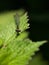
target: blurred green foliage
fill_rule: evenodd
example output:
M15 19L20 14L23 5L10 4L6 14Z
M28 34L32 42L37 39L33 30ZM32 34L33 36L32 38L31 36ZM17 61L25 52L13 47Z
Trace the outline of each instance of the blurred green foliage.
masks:
M48 41L46 41L32 42L28 37L28 33L26 32L26 28L27 30L29 25L28 22L28 17L27 13L22 13L25 11L22 10L18 10L20 11L13 11L5 13L2 13L0 16L0 22L1 20L0 25L0 44L1 42L0 47L0 65L26 65L29 61L32 55L35 55L35 52L39 50L39 46L40 46L46 42ZM16 31L17 29L17 24L14 23L20 21L20 23L19 27L20 25L19 29L21 30L18 36L17 35L18 32ZM19 18L18 16L19 19L15 21L14 18L14 16L16 13L19 14Z
M36 55L32 57L32 59L29 63L29 65L48 65L48 61L46 61L43 57L41 53L40 53L36 54Z

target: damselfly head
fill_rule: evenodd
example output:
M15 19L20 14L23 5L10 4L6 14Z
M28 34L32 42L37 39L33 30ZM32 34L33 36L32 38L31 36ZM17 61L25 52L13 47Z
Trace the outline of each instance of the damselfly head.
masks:
M21 32L21 30L17 29L16 28L16 32Z

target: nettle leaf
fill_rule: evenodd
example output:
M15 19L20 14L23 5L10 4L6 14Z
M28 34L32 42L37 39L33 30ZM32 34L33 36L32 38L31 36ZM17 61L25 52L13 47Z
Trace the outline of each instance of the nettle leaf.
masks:
M21 21L20 26L20 30L23 31L29 28L29 26L28 19L29 21L28 17L27 12L25 14L20 17L20 23Z
M11 36L15 34L15 28L16 30L14 20L13 16L15 14L13 12L9 13L10 12L2 14L0 16L0 39L4 39L2 40L7 41Z
M39 46L40 46L44 43L47 41L33 42L32 41L28 39L28 33L24 30L28 29L28 25L29 27L28 22L28 17L26 12L25 14L23 10L18 10L20 11L14 11L6 13L0 15L0 65L26 65L29 61L31 57L31 56L35 54L36 53L34 52L39 50ZM17 29L17 24L14 22L18 22L18 20L15 21L14 15L17 14L15 13L19 14L19 17L18 18L20 22L19 21L20 24L19 25L19 29ZM15 31L20 29L21 30L19 35L17 35L18 31Z
M30 59L33 54L34 56L35 51L39 50L39 48L38 47L44 43L45 43L45 41L41 42L37 42L39 43L35 42L37 43L30 41L32 40L26 39L22 41L22 40L19 41L16 39L8 43L8 45L0 50L0 65L26 65L27 63Z

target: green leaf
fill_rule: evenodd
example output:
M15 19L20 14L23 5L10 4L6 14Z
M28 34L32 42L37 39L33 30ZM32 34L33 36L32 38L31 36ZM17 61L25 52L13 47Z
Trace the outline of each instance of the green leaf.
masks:
M27 18L28 16L27 16L27 13L24 14L24 11L22 10L15 11L15 12L11 11L11 12L7 12L0 15L0 20L1 22L0 22L0 38L4 39L5 41L8 41L9 38L11 37L15 34L17 35L16 29L17 29L17 24L15 24L15 19L14 19L14 15L17 13L18 14L19 13L20 16L20 24L19 27L21 31L23 31L26 30L28 28L28 23L27 22L28 22L28 19ZM22 24L24 24L22 25ZM16 32L16 33L15 32Z
M29 61L31 56L34 55L35 51L39 50L39 48L38 48L41 44L42 46L42 41L41 43L39 42L37 43L36 41L36 43L31 41L28 39L21 41L23 40L19 41L15 39L16 40L14 40L10 42L9 42L7 46L2 48L0 51L0 65L26 65L28 61ZM45 42L44 40L43 43Z
M35 54L36 53L34 52L39 50L39 46L40 46L47 41L36 42L32 42L29 38L28 40L28 33L24 31L29 28L27 27L29 26L28 23L28 17L26 12L25 14L23 10L18 10L20 11L14 11L13 13L13 11L6 13L0 15L0 22L1 20L0 25L0 46L2 46L0 49L0 65L26 65L29 61L31 57L31 56ZM17 37L17 33L19 32L16 31L17 27L16 28L17 24L15 22L14 16L17 12L17 15L19 12L20 17L19 15L20 19L20 23L19 28L21 31L19 35Z
M29 21L28 17L27 12L25 14L20 17L20 23L21 21L20 26L20 30L23 31L29 28L29 26L28 19Z
M4 41L4 42L8 40L11 36L15 34L15 31L16 27L15 29L14 17L13 19L14 12L8 13L10 12L2 14L0 16L0 38L5 40Z

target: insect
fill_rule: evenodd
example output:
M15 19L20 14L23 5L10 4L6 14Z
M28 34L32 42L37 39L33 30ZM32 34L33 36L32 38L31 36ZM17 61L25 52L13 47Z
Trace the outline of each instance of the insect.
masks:
M20 20L20 15L16 13L15 17L14 15L16 26L17 24L17 29L16 30L18 36L20 31L21 32L20 28L19 30Z

